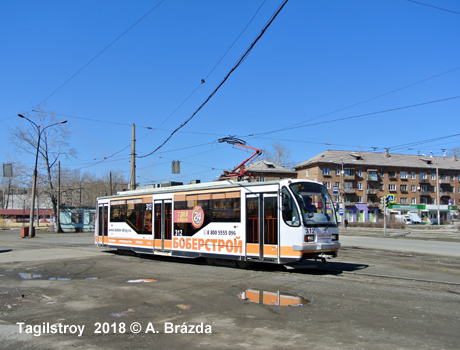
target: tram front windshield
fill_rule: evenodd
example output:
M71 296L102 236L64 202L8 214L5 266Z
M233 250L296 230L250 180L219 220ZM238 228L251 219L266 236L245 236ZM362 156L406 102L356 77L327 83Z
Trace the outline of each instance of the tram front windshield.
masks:
M319 184L313 183L304 182L300 183L295 183L290 185L290 188L301 210L304 223L307 226L333 226L337 225L336 215L332 199L325 187Z

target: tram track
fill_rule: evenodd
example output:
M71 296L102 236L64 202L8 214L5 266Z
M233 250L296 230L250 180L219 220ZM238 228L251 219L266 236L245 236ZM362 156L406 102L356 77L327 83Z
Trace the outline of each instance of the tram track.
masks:
M380 285L418 290L424 290L432 292L439 292L460 295L460 289L456 290L460 285L460 283L452 281L442 281L426 279L390 275L371 273L361 273L327 269L318 269L318 271L326 272L330 273L335 272L339 274L335 275L329 275L328 278L338 279L344 281L375 285ZM377 278L381 280L372 280ZM430 283L430 286L426 285ZM412 284L406 283L411 282ZM449 286L453 288L448 288Z
M320 271L335 272L347 275L365 276L372 277L391 279L395 279L405 281L421 282L426 283L444 284L449 285L460 286L460 282L441 281L435 280L423 279L410 277L406 277L387 275L382 274L366 273L361 273L345 271L325 269Z

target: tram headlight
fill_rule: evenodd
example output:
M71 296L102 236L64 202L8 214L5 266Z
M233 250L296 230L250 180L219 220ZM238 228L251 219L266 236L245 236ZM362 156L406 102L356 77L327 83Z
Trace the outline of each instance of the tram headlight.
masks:
M308 243L316 241L315 240L315 236L313 235L305 235L304 239L306 243L307 242Z
M332 241L338 241L339 239L339 234L334 234L330 235L332 236Z

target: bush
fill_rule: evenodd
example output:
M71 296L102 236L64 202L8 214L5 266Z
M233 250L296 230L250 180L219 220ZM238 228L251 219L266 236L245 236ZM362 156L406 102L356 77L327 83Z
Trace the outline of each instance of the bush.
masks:
M384 228L384 223L382 222L353 222L348 224L348 227L365 228ZM388 221L386 227L390 229L403 229L407 227L404 223L396 221L390 221L389 223Z

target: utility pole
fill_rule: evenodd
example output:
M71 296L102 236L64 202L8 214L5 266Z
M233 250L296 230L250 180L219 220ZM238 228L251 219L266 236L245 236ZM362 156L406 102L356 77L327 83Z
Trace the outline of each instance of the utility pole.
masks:
M110 193L111 197L113 195L113 191L112 178L112 173L111 171L109 176L110 188Z
M61 232L60 227L60 210L61 190L61 180L60 161L58 161L58 186L57 205L57 213L55 213L56 220L56 228L55 232L58 233L60 233Z
M133 124L132 127L132 133L131 152L131 165L130 184L130 189L132 190L136 189L136 174L135 167L136 169L135 162L135 124Z

